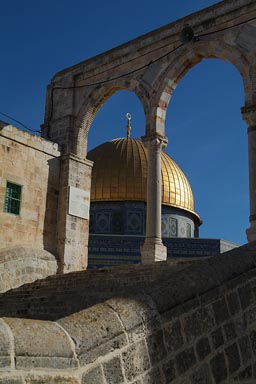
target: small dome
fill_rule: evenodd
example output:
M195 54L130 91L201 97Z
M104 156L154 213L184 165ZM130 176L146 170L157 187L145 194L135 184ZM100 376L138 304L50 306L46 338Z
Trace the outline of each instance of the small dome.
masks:
M147 150L140 139L128 138L115 139L105 143L88 152L87 158L93 161L94 165L92 170L91 189L91 202L120 201L147 201L147 167L148 157ZM192 190L186 176L173 159L169 157L166 153L162 152L161 156L162 162L162 204L186 210L191 212L198 216L194 211L194 200Z

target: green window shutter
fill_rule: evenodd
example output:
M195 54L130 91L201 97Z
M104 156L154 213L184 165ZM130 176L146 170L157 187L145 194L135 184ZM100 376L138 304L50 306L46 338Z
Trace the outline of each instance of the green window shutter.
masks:
M22 186L11 182L7 181L6 186L6 190L4 206L4 212L9 213L16 215L19 215L20 213L21 204Z

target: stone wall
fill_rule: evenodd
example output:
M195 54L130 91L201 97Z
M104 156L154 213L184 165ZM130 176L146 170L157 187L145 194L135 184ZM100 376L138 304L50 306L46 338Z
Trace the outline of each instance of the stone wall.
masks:
M50 276L45 279L34 282L12 290L0 295L0 317L3 316L53 320L66 316L105 301L110 298L116 295L125 295L129 292L137 292L147 288L150 290L159 280L164 281L169 280L172 275L177 271L191 264L191 261L177 261L175 262L158 264L157 268L142 265L128 266L113 268L106 268L95 270L87 270L69 273L62 275Z
M12 126L2 122L0 128L0 220L1 224L0 229L0 249L8 247L23 245L41 249L44 248L51 252L55 253L56 237L56 227L59 180L59 159L60 153L57 145L39 137L17 129ZM4 212L4 204L7 180L22 186L22 198L20 215L19 216Z
M0 316L20 317L27 318L54 320L71 314L105 301L117 295L127 295L127 293L134 293L144 291L151 291L161 283L168 282L176 278L178 271L183 271L182 278L186 279L187 268L193 265L193 271L199 269L211 258L207 257L196 258L196 257L171 260L163 263L158 263L153 266L141 264L99 269L95 270L87 270L54 276L50 276L43 280L37 281L12 290L0 296ZM219 260L223 264L231 255L238 258L242 251L244 255L256 253L253 248L243 246L218 256L213 256L215 260Z
M225 256L212 257L173 271L170 275L170 279L161 279L160 271L156 285L129 294L116 296L102 303L55 321L6 318L0 319L0 383L7 384L72 383L81 384L170 384L182 384L252 383L256 381L256 243L230 252ZM161 269L167 262L154 264L151 269ZM73 290L74 301L80 288Z
M44 250L39 250L23 247L14 247L12 248L4 249L0 250L0 292L4 292L27 283L30 283L38 279L41 279L57 273L57 262L55 256Z

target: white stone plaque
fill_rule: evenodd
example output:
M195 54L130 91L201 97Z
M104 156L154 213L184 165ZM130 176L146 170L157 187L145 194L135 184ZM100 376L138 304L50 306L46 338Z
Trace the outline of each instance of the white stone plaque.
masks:
M89 219L90 194L90 192L77 188L70 186L69 189L69 214L78 217L85 219Z

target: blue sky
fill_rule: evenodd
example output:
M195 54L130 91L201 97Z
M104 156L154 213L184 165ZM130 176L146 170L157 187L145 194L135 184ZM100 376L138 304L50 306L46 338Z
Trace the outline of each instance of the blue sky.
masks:
M0 84L1 88L0 111L13 117L30 127L37 130L43 122L46 86L57 71L84 60L171 22L218 2L213 0L163 0L159 3L151 0L131 0L127 2L115 0L91 2L83 0L10 0L1 3L0 37L1 41ZM197 211L204 222L200 232L201 237L221 238L241 244L246 242L245 230L248 226L249 206L248 189L247 138L245 123L241 120L240 107L244 105L244 98L241 78L236 69L230 64L217 60L205 60L190 70L178 85L167 110L166 131L169 141L167 151L183 169L193 188ZM116 137L124 137L126 121L125 112L132 113L132 137L141 137L144 133L144 117L142 108L136 96L129 92L119 91L110 98L98 113L93 123L89 137L89 148ZM5 121L12 121L0 116Z

